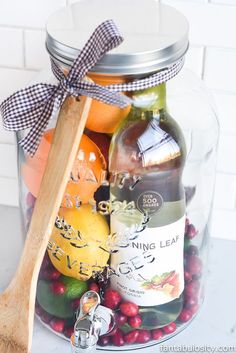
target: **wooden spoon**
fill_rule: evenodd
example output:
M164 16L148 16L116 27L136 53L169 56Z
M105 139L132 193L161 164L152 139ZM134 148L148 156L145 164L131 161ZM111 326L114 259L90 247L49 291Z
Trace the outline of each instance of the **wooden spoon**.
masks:
M81 137L85 126L91 102L91 99L87 97L81 97L79 101L72 97L67 97L60 111L51 149L49 155L44 175L31 221L30 226L18 269L13 279L7 289L0 296L0 353L29 353L31 347L37 282L39 271L63 196L78 149Z

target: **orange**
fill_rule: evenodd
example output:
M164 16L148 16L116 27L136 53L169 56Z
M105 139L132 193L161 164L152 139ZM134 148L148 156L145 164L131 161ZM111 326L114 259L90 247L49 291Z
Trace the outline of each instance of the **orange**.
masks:
M67 185L64 198L61 206L68 207L75 206L81 202L83 203L87 203L92 199L95 192L99 187L105 178L106 172L106 162L100 150L94 142L90 138L83 134L78 150L78 154L73 166L70 179ZM38 149L33 158L26 155L26 160L22 167L22 174L24 182L31 193L36 197L38 193L45 167L52 140L54 129L46 131L42 139Z
M93 100L91 106L89 114L86 125L87 128L91 130L96 132L109 133L114 133L114 132L120 123L128 114L132 106L125 107L127 108L121 109L116 106L106 104L96 100ZM106 76L91 74L88 76L96 83L103 86L114 84L124 83L128 81L122 77Z
M106 250L109 237L109 227L104 217L98 213L93 211L92 205L83 205L78 209L75 208L71 209L61 208L58 215L48 246L48 254L53 264L57 270L66 276L72 277L81 280L88 280L92 275L93 271L101 272L107 264L109 257L109 251Z

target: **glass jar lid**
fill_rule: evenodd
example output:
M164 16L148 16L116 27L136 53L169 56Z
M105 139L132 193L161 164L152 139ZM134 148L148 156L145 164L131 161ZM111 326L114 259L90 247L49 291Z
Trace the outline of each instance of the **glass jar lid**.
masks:
M180 12L169 6L160 3L156 0L81 0L73 4L54 13L49 19L47 25L47 32L46 47L51 56L63 65L70 66L96 27L106 20L113 19L125 41L119 47L112 50L101 59L91 71L101 74L114 75L142 75L155 72L172 64L181 58L186 52L188 48L188 38L189 26L187 20Z

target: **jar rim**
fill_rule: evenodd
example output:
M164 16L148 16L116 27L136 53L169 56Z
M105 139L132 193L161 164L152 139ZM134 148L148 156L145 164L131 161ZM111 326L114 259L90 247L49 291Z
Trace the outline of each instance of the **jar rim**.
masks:
M153 73L171 65L183 57L188 49L189 43L188 39L189 25L185 17L178 11L169 5L165 5L154 0L135 0L135 16L127 18L124 14L125 9L131 11L134 2L125 0L81 0L54 13L48 20L47 27L46 48L50 55L58 62L69 68L94 30L102 21L113 18L121 33L125 40L118 48L112 50L103 57L94 67L91 72L98 74L118 76L138 76ZM148 14L149 18L144 27L140 26L140 21L145 10Z

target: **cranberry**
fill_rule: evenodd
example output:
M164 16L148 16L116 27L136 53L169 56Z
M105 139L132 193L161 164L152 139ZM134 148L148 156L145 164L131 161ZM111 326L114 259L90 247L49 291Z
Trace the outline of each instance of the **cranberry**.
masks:
M135 343L139 335L139 331L138 330L134 330L134 331L129 332L124 335L124 340L127 344L131 344Z
M26 202L27 206L32 207L34 206L36 199L33 195L29 192L26 197Z
M99 293L99 287L97 283L93 282L89 284L89 290L91 290L95 292Z
M48 280L58 280L60 278L61 274L60 272L53 268L49 268L49 269L42 271L41 270L40 277L41 278Z
M134 303L127 301L126 301L122 303L119 308L120 308L120 311L125 315L129 317L133 317L137 315L139 311L139 307Z
M120 295L117 291L110 289L106 291L104 295L104 305L109 308L114 310L115 309L118 307L122 299Z
M198 255L199 254L199 250L198 250L197 246L193 245L190 245L187 250L187 254L190 255Z
M188 239L193 239L197 234L197 232L193 224L189 224L187 227L186 235Z
M169 324L163 327L162 326L162 330L163 330L165 334L170 334L174 332L175 332L177 327L175 322L173 322Z
M73 310L78 310L80 306L80 300L81 299L77 298L73 300L71 304Z
M110 337L108 336L101 336L98 341L98 343L97 341L98 345L102 346L106 346L110 344Z
M189 273L193 275L197 275L201 273L202 269L202 263L201 259L197 256L193 255L191 255L187 257L187 260L186 269Z
M192 276L188 271L184 271L184 278L185 282L187 282L191 281L192 277Z
M178 318L179 321L184 323L185 322L189 321L192 317L192 313L191 311L187 309L183 309L180 314Z
M123 315L125 314L120 313L116 313L115 317L115 321L118 326L123 326L127 321L127 316Z
M66 288L63 282L57 281L55 281L51 283L51 289L53 293L53 294L58 295L63 295L65 292Z
M192 280L192 281L186 284L185 288L185 292L184 292L186 297L196 297L198 293L200 288L200 284L199 281L195 280Z
M190 310L191 310L192 315L196 314L198 312L199 308L199 304L194 304L196 305L191 306Z
M152 339L154 340L158 340L162 338L163 336L163 331L160 329L155 329L151 331Z
M50 322L49 324L51 328L55 331L60 333L64 331L64 328L65 324L64 320L55 318L53 318Z
M133 328L139 328L142 324L142 319L140 315L137 315L133 317L130 317L128 321L129 325Z
M108 334L106 335L111 336L115 335L118 329L118 326L114 325L115 324L110 323L109 328Z
M120 329L118 329L115 334L111 337L112 341L112 343L116 346L123 346L125 343L123 333Z
M51 320L52 319L52 315L48 314L47 312L43 312L40 318L41 318L41 319L44 323L49 324L49 323Z
M145 343L151 340L151 335L150 331L146 330L139 330L138 332L138 336L136 340L137 343Z
M70 338L74 333L74 327L73 326L65 328L64 333L64 335L68 338Z
M190 309L196 305L198 304L198 300L197 297L189 297L189 298L187 297L185 301L185 305L183 306L187 309Z

